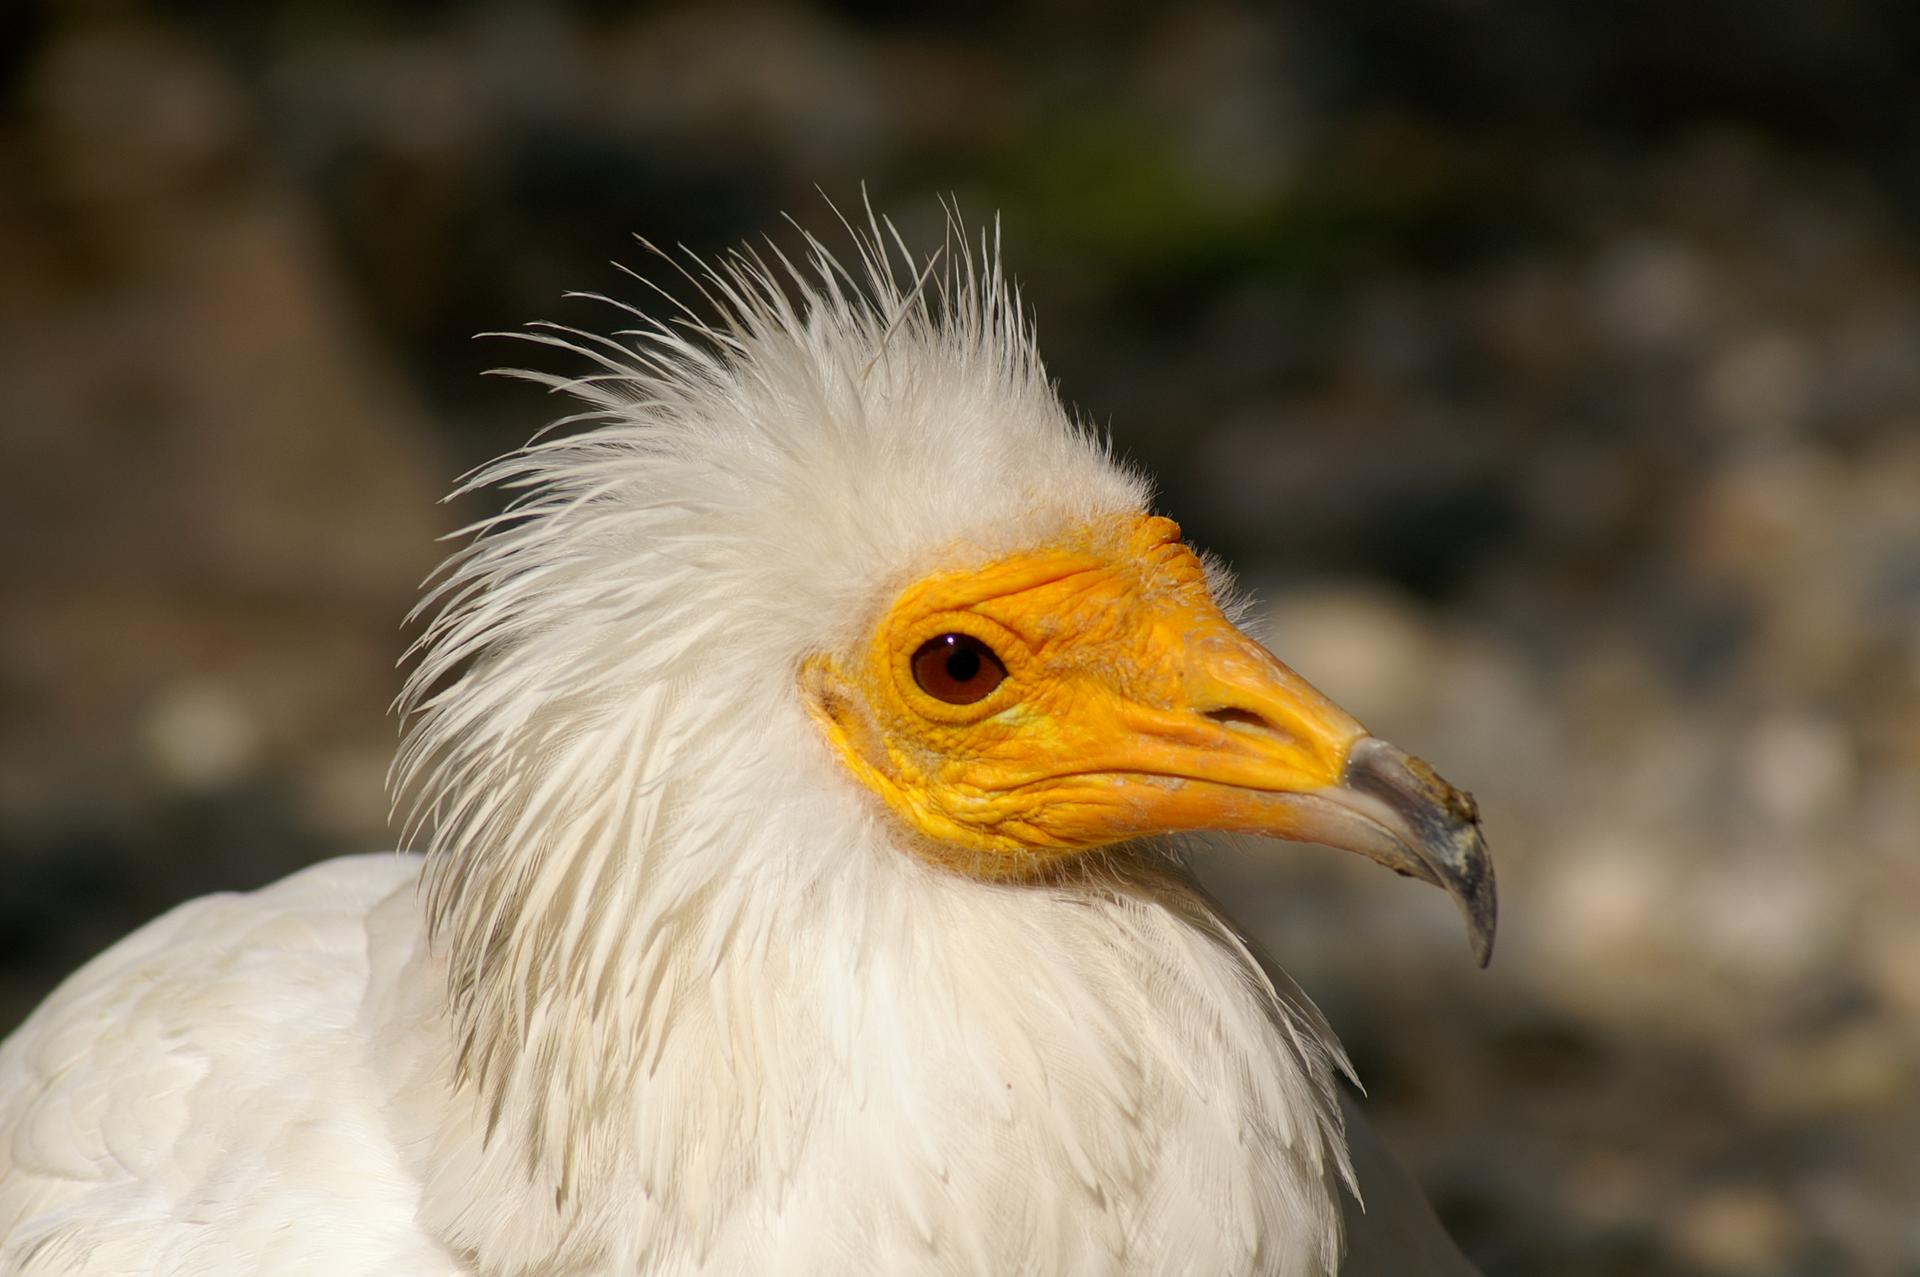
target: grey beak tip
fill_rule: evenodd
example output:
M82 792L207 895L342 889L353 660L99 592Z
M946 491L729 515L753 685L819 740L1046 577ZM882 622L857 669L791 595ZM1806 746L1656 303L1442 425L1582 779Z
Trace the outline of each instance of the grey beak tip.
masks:
M1443 888L1457 901L1467 926L1470 946L1477 965L1484 970L1490 964L1496 937L1498 914L1498 894L1493 861L1487 851L1478 820L1474 820L1463 829L1460 852L1437 866Z
M1498 908L1494 867L1482 832L1478 807L1471 795L1450 785L1425 763L1382 741L1369 738L1358 743L1349 759L1347 783L1358 792L1378 798L1398 817L1409 839L1409 850L1419 861L1426 876L1456 900L1466 921L1472 953L1481 969L1490 964L1496 932Z
M1489 967L1495 944L1498 909L1497 892L1489 859L1485 876L1471 892L1461 897L1461 904L1467 920L1470 944L1478 966L1483 969Z
M1498 893L1493 860L1487 850L1477 815L1461 829L1456 842L1459 851L1439 865L1441 884L1457 901L1467 925L1470 946L1477 965L1484 970L1490 963L1496 938L1498 914Z

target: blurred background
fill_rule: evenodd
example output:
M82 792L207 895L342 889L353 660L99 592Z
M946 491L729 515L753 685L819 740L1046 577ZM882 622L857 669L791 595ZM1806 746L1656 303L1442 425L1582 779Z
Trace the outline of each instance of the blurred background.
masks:
M649 266L630 233L707 252L800 222L827 235L862 183L918 246L939 242L942 194L977 221L997 213L1062 391L1163 481L1164 507L1261 591L1276 651L1360 716L1479 793L1501 870L1504 924L1494 968L1476 972L1446 900L1325 851L1220 855L1209 870L1241 917L1329 1013L1372 1091L1370 1109L1488 1274L1920 1274L1920 14L1908 3L1399 0L1281 6L1033 4L163 3L67 3L13 9L0 66L0 616L0 1032L89 954L180 898L266 882L315 857L390 845L383 786L404 614L446 531L486 509L435 504L459 472L520 442L557 409L536 390L479 374L540 353L470 336L540 318L613 326L570 287L648 301L609 261Z

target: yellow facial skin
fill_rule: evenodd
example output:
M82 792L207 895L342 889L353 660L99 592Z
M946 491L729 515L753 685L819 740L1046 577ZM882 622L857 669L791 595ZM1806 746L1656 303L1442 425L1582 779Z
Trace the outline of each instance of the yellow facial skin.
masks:
M922 856L944 868L992 880L1030 877L1076 852L1155 834L1204 829L1255 833L1346 848L1445 889L1461 907L1478 962L1489 961L1497 912L1495 879L1474 802L1421 761L1376 738L1227 620L1211 596L1202 565L1167 518L1139 517L1088 528L1056 544L963 571L927 577L904 590L875 628L865 650L844 663L822 654L805 663L801 680L810 710L849 770L885 802ZM927 641L952 633L983 642L1005 667L1006 679L972 704L952 704L931 694L914 678L913 657Z
M1207 827L1285 835L1291 826L1266 798L1275 792L1318 791L1340 783L1349 747L1365 730L1227 621L1210 595L1202 565L1167 518L1145 517L973 570L925 578L904 591L878 626L862 659L844 671L822 657L809 666L806 680L817 718L850 767L921 839L925 854L952 868L991 878L1027 874L1062 855L1150 834ZM1005 682L978 703L953 706L930 695L915 682L911 658L926 640L948 633L968 634L989 646L1007 667Z

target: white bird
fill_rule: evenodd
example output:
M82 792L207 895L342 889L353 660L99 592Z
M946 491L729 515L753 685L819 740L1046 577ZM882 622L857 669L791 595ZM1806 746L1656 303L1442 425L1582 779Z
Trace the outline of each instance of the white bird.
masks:
M549 327L531 334L593 362L587 376L537 378L584 404L570 422L470 480L519 495L452 560L422 607L432 614L403 698L410 724L395 770L426 852L327 862L259 891L185 903L76 973L0 1047L0 1272L8 1275L650 1277L669 1274L1330 1274L1342 1264L1342 1197L1354 1183L1336 1083L1345 1057L1304 997L1270 980L1164 837L1213 828L1344 846L1446 889L1463 907L1482 961L1493 936L1494 882L1471 799L1364 729L1240 631L1228 576L1149 510L1147 485L1059 406L992 243L900 267L881 223L860 234L852 272L810 237L804 264L746 252L694 272L717 309L607 337ZM1387 1220L1378 1200L1351 1226L1355 1253L1406 1244L1391 1272L1461 1272L1430 1218Z

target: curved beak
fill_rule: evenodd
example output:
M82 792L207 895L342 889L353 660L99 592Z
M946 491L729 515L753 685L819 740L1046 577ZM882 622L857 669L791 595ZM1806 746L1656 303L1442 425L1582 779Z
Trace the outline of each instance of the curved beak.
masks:
M1360 853L1395 871L1441 888L1456 901L1467 925L1471 950L1481 968L1490 962L1497 922L1497 891L1493 864L1482 831L1477 806L1471 795L1450 785L1427 763L1378 738L1363 735L1349 749L1339 784L1275 800L1291 808L1290 836Z
M1472 795L1449 784L1429 764L1372 735L1265 649L1221 619L1209 634L1187 645L1185 712L1218 723L1235 738L1214 757L1238 756L1238 766L1196 765L1193 780L1225 780L1242 794L1221 806L1217 827L1317 843L1362 854L1396 872L1438 886L1453 898L1463 914L1475 960L1484 968L1490 960L1498 918L1495 873Z
M1496 879L1473 797L1449 784L1427 763L1376 737L1254 641L1209 607L1185 611L1178 625L1158 628L1175 674L1160 705L1149 705L1130 697L1110 721L1115 728L1103 761L1107 782L1125 791L1126 802L1105 807L1110 834L1212 829L1318 843L1364 855L1396 872L1438 886L1453 898L1466 920L1472 952L1482 967L1490 960L1497 921Z

